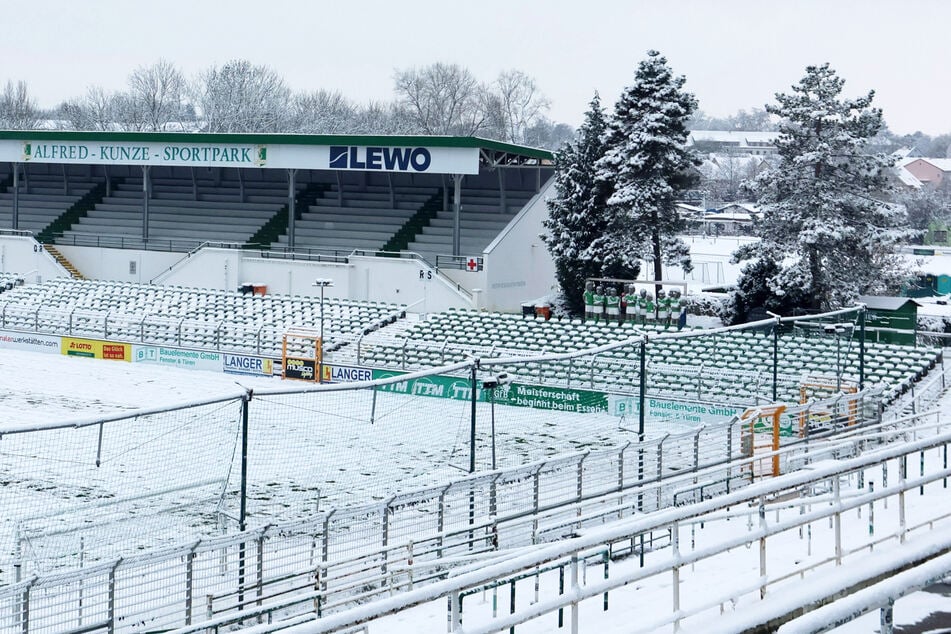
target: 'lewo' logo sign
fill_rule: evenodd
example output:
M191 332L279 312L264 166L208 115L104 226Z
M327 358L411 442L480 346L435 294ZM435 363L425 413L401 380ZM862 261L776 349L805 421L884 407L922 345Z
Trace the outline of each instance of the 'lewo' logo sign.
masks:
M424 172L428 170L432 161L431 152L426 148L367 147L355 146L330 146L329 155L329 169L336 169L375 170L386 171L409 171Z

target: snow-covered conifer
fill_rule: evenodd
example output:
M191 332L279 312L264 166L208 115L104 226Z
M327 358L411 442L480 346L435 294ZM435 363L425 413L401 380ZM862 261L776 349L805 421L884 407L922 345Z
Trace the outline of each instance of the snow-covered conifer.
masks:
M676 236L685 225L675 205L679 194L696 180L695 166L700 164L686 147L688 132L687 125L698 104L693 95L683 91L684 76L674 76L665 58L656 51L649 51L647 58L638 65L634 84L624 91L617 102L604 134L605 154L597 163L597 178L611 188L607 203L607 232L590 246L593 256L631 269L638 258L653 261L653 279L662 279L662 264L678 264L689 272L691 268L688 246Z
M888 291L903 279L904 271L893 250L895 244L914 235L906 225L903 206L886 203L888 160L884 155L867 153L866 146L882 126L882 112L871 107L874 91L853 100L841 97L844 81L826 64L808 67L802 80L787 94L776 94L778 105L767 105L767 110L781 119L777 144L779 164L759 175L752 186L764 215L758 229L762 242L737 251L736 259L768 258L778 265L775 273L762 279L768 288L766 307L785 305L784 295L803 298L802 310L828 310L850 304L858 294Z
M566 142L555 156L555 182L556 196L548 201L549 216L544 223L547 233L542 236L555 262L556 274L567 305L574 313L579 314L583 311L582 295L585 278L602 276L604 272L602 260L593 256L592 246L606 230L604 211L609 190L606 183L595 178L595 163L605 154L602 139L606 124L599 96L595 93L575 141Z

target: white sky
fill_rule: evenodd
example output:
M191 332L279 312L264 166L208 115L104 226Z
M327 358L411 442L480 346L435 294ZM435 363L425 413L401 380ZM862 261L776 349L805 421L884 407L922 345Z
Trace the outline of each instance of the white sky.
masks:
M121 89L130 70L165 57L190 74L239 56L275 68L294 90L335 89L358 101L391 98L393 69L444 61L463 64L482 80L491 80L502 70L517 68L533 76L552 101L551 118L577 125L595 89L609 106L633 77L633 69L651 47L664 53L708 114L723 115L762 105L800 79L807 65L828 62L847 80L846 92L853 95L874 88L890 128L902 134L920 130L930 134L951 133L951 82L947 81L951 3L944 0L795 0L680 0L674 3L639 0L483 0L451 3L444 0L312 2L230 0L226 2L164 0L160 3L133 3L117 0L36 0L5 9L0 26L0 81L24 79L42 107L50 107L92 85Z

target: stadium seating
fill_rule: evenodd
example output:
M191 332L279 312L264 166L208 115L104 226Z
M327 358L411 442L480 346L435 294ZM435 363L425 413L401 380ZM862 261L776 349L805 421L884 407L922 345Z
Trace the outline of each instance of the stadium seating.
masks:
M462 205L460 213L460 254L470 256L479 255L509 223L533 196L533 192L518 191L506 192L506 209L501 208L500 196L498 191L462 187ZM418 253L434 263L436 255L452 254L454 220L454 212L451 208L439 212L436 216L409 245L408 250Z
M392 192L388 186L367 185L358 189L353 187L340 190L335 182L328 190L303 212L295 225L295 239L297 247L349 251L354 249L381 250L389 240L439 189L434 186L394 186ZM288 243L286 233L273 246L284 249Z
M60 278L37 284L16 287L0 296L2 327L76 336L107 338L122 341L204 348L280 357L283 332L296 327L316 331L321 324L319 298L277 295L254 296L214 290ZM324 302L324 323L325 345L330 350L395 320L403 309L398 305L327 298Z
M187 250L204 241L244 243L287 204L287 184L277 180L226 180L165 176L151 179L152 188L149 204L149 238L154 241L175 241L179 246L178 250ZM139 239L142 234L142 178L133 176L115 181L113 191L63 234L62 242L84 243L83 238L91 235L121 237L128 241ZM298 191L305 185L300 182Z
M736 331L691 338L662 338L657 335L673 332L655 324L646 327L615 323L525 319L516 315L457 310L428 316L401 334L398 340L388 341L381 336L344 354L360 354L353 362L410 369L463 360L470 357L495 358L522 356L528 353L564 353L620 342L646 331L650 337L648 347L648 380L651 393L711 398L715 396L742 401L753 395L768 399L772 396L773 337L750 331ZM844 337L839 343L839 360L835 338L808 333L789 333L779 338L778 354L779 398L798 402L801 384L828 391L837 384L836 366L840 364L839 378L847 385L856 383L859 373L858 342ZM545 383L627 390L639 385L639 344L630 345L576 360L545 362L543 370L513 364L505 370L517 376L526 374ZM939 350L866 342L866 381L870 384L884 382L899 392L920 378L939 360Z
M39 233L70 208L99 184L103 179L71 175L66 186L62 175L50 174L33 174L26 178L21 177L18 201L18 229ZM12 186L4 190L0 190L0 228L12 228L13 199L14 195Z

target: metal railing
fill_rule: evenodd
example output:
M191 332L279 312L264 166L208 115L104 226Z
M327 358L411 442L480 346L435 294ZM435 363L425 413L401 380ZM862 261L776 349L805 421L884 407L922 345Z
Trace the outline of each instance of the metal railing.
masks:
M794 618L804 609L835 596L827 587L819 587L805 600L764 613L760 610L723 615L725 606L783 592L790 584L820 573L833 578L844 563L859 559L875 559L874 565L863 567L863 577L851 571L839 577L839 592L874 582L907 566L907 547L896 554L888 551L905 544L910 535L931 532L911 549L924 560L951 552L951 537L935 525L947 526L951 516L946 504L923 505L924 511L909 522L906 505L910 494L924 495L925 486L947 488L947 448L951 441L951 433L934 424L890 434L897 439L915 435L918 439L901 442L871 452L758 483L706 500L604 525L551 545L515 552L422 588L412 589L383 603L346 610L288 630L297 634L318 634L370 623L382 617L429 602L449 605L449 631L489 634L543 618L574 633L579 632L582 603L597 601L608 609L608 593L625 595L648 586L669 586L670 607L628 624L632 632L653 632L665 627L695 624L703 618L704 631L746 631L769 620L772 626ZM513 589L545 567L568 571L569 583L557 594L518 603L513 595L510 612L501 616L477 605L466 610L463 624L462 598L469 593L499 583L513 583ZM653 553L640 567L611 568L611 574L585 583L581 575L584 559L597 550L612 553L646 534L667 533L669 547ZM714 567L756 542L760 549L750 552L747 577L718 575L718 585L691 593L686 579L695 566ZM812 552L812 531L827 522L835 527L824 555L801 566L790 558L767 558L777 540L793 541ZM702 527L732 518L737 528L704 541ZM898 481L875 489L865 474L878 470L898 472ZM846 441L838 449L848 452L852 445ZM921 459L921 473L910 470ZM531 594L524 582L522 596Z
M274 616L298 610L328 614L368 600L440 580L459 564L477 564L494 553L558 540L592 526L748 487L763 456L745 457L739 422L731 422L602 451L586 451L513 468L474 475L434 487L401 493L370 505L322 510L306 521L261 526L244 533L202 539L177 548L128 555L114 561L86 562L84 569L37 575L0 589L0 606L15 606L9 619L28 624L30 632L57 631L94 622L109 622L108 631L124 631L119 619L129 623L134 615L148 615L150 628L187 626L211 618L230 623L258 614ZM784 448L783 464L801 463L841 451L852 452L865 440L860 437L830 451L800 441ZM841 428L848 428L848 418L842 417ZM647 535L651 542L664 536Z

